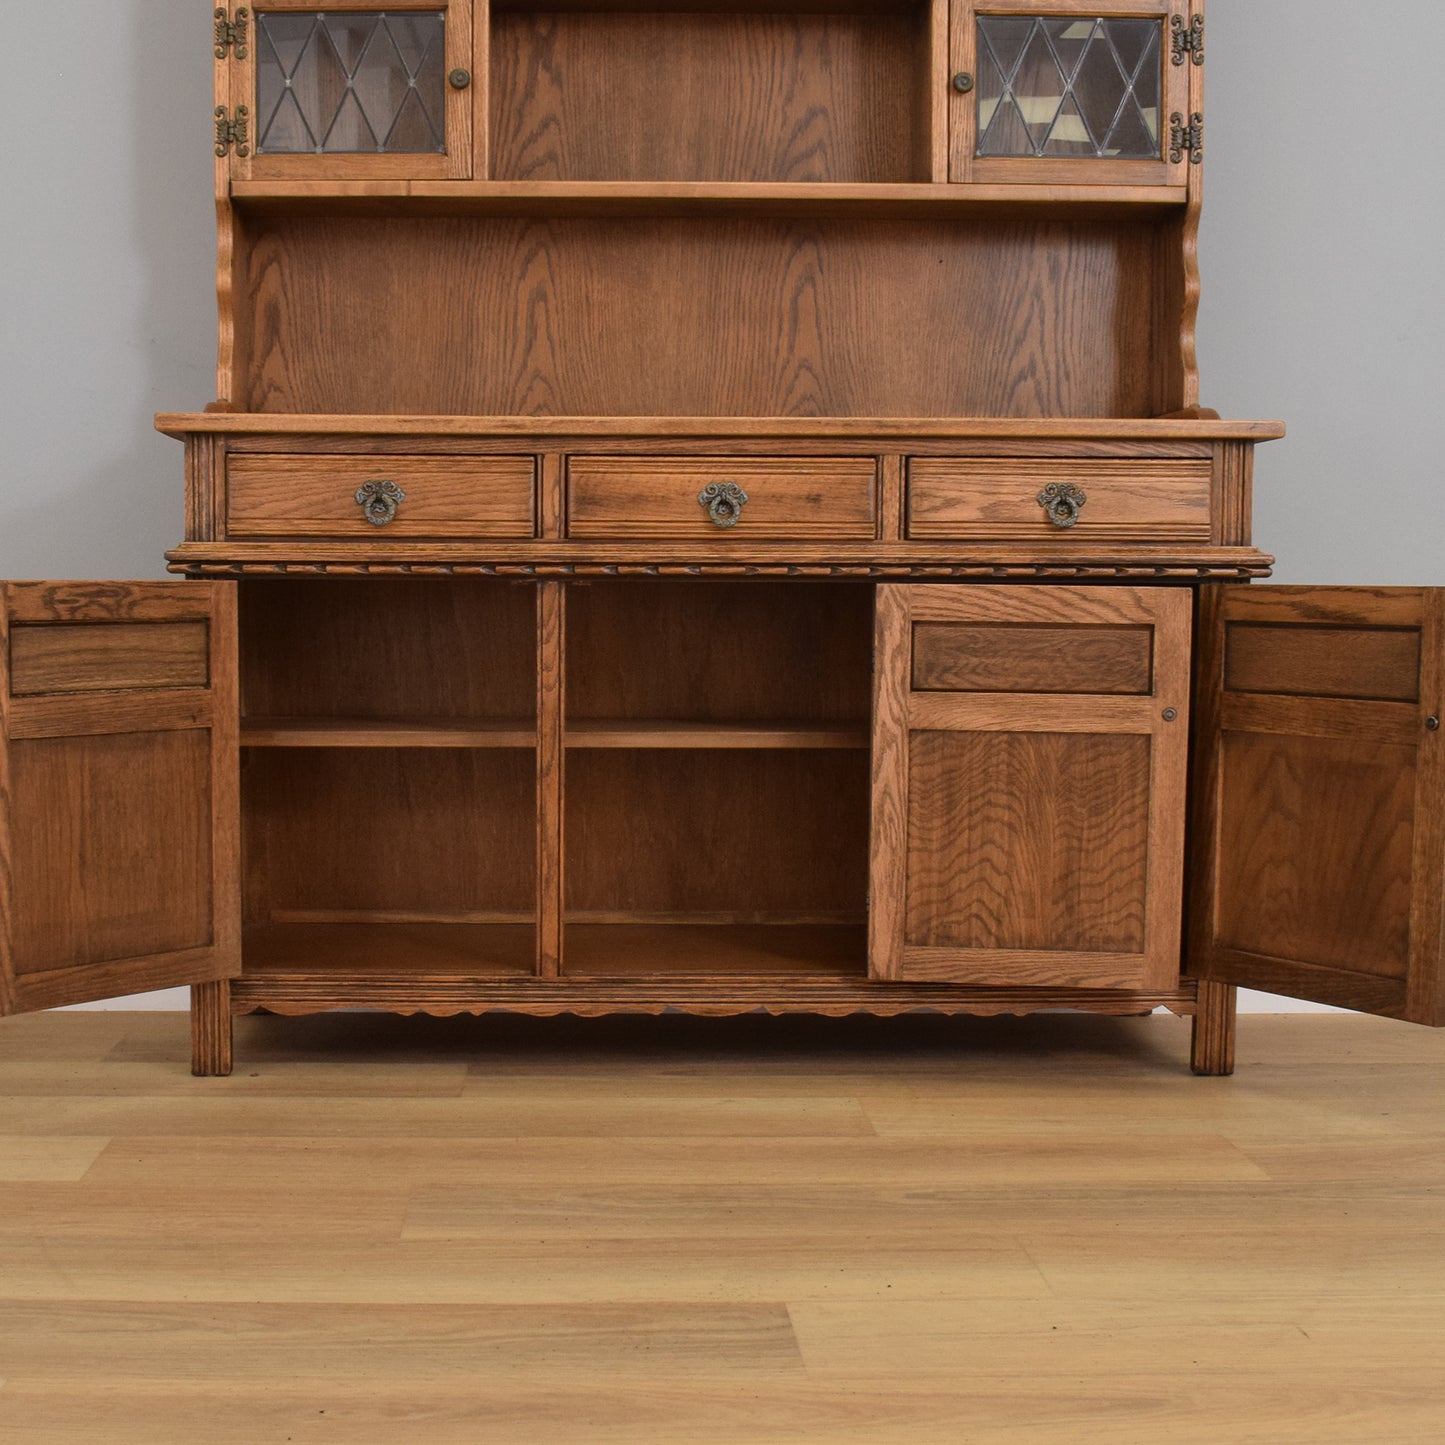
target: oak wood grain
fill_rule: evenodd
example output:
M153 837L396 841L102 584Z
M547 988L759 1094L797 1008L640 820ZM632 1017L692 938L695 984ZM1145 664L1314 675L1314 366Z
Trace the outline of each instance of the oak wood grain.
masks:
M567 461L567 536L583 538L669 538L722 541L747 546L754 538L875 538L878 533L878 466L872 458L828 458L684 457L650 458L572 456ZM701 500L705 488L731 484L742 489L745 497L728 528L718 527Z
M724 218L702 224L686 219L374 219L290 216L256 224L245 301L256 321L245 409L267 413L758 416L1146 417L1151 405L1152 257L1159 241L1150 225L1124 222L1025 223ZM404 329L377 328L371 296L384 293L409 322Z
M1150 462L1140 458L1118 461L1084 458L1067 461L1039 458L1009 462L981 459L911 458L908 471L907 534L911 539L995 537L1032 540L1036 546L1075 545L1087 538L1105 541L1149 540L1211 540L1211 466L1207 461ZM1050 482L1077 486L1087 497L1073 528L1061 529L1051 522L1036 498Z
M226 469L227 509L226 535L239 537L306 536L370 537L380 530L365 514L355 495L367 481L388 480L405 495L385 527L388 536L483 537L531 538L536 531L535 458L529 456L450 458L422 456L389 456L380 464L368 457L268 454L229 456Z
M1151 691L1153 635L1148 627L937 623L921 622L912 627L912 690L942 692L1140 694Z
M10 685L13 696L168 688L205 688L208 681L208 628L203 622L120 624L72 624L64 626L17 625L12 629L10 643Z
M491 175L508 180L695 180L815 182L908 181L917 177L914 91L919 7L846 14L619 10L499 10L493 17L490 97Z
M224 977L238 969L236 743L234 587L138 583L6 583L0 593L6 625L0 656L0 812L4 858L0 873L0 1009L11 1012ZM10 671L19 643L19 683ZM49 695L14 698L15 689Z
M1205 616L1210 642L1200 687L1207 704L1201 719L1200 807L1194 845L1197 874L1189 969L1200 977L1438 1024L1445 966L1440 920L1445 886L1445 843L1438 824L1441 757L1437 726L1442 654L1438 593L1432 590L1272 587L1223 591ZM1247 638L1242 664L1228 657L1235 636ZM1412 699L1390 702L1360 700L1383 695Z

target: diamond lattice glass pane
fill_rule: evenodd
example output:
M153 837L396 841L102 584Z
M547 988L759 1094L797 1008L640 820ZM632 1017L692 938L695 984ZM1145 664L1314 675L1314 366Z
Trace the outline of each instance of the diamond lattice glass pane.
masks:
M1158 158L1160 152L1159 120L1162 86L1161 20L1094 17L977 17L978 155L996 157Z
M442 153L445 149L445 11L261 12L256 17L258 153Z

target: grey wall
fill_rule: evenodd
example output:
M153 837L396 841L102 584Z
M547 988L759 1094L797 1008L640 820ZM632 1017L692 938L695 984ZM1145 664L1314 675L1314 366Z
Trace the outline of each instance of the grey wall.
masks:
M1256 486L1256 541L1278 555L1281 581L1445 584L1438 431L1445 366L1444 168L1436 145L1438 68L1431 44L1411 42L1437 29L1440 0L1395 0L1386 8L1336 0L1209 0L1201 359L1204 401L1231 417L1285 417L1291 436L1260 450ZM73 0L65 5L7 6L7 68L0 113L0 577L146 577L163 573L162 554L182 529L181 448L150 430L156 409L198 409L214 396L213 223L210 207L210 4L197 0Z

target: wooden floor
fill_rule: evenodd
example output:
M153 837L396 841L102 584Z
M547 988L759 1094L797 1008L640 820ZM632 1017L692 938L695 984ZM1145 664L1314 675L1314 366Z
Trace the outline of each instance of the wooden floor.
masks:
M65 1013L0 1023L0 1440L207 1445L229 1442L458 1442L918 1441L1438 1443L1445 1423L1445 1035L1353 1017L1244 1017L1237 1077L1195 1080L1187 1071L1187 1025L1175 1019L893 1020L408 1020L368 1017L239 1021L237 1074L225 1081L189 1077L185 1018L178 1014Z

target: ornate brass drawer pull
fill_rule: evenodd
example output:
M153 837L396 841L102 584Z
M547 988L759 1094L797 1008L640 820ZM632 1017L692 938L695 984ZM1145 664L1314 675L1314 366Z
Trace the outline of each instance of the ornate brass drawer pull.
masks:
M362 509L364 515L369 522L378 527L388 525L396 516L399 504L405 500L406 494L395 482L388 480L368 480L355 492L355 500Z
M699 494L697 502L707 510L713 522L720 528L733 527L740 518L742 509L749 499L747 493L734 481L708 484Z
M1048 483L1036 498L1051 523L1060 528L1071 528L1078 522L1081 511L1087 500L1085 492L1075 485L1068 483Z

